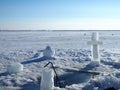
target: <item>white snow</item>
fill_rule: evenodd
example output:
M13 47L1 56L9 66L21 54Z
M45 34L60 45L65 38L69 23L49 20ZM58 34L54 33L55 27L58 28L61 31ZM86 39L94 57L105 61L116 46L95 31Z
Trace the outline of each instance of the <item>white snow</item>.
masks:
M50 58L54 56L54 51L50 48L52 47L48 46L43 50L43 56L46 57Z
M100 41L102 41L104 45L100 46L101 63L98 66L94 61L91 65L91 58L90 60L91 54L91 47L85 43L91 40L91 35L92 31L67 31L69 32L61 31L50 31L52 32L46 31L31 31L27 32L23 31L21 32L0 32L0 65L1 69L0 70L0 89L5 90L40 90L40 83L37 82L37 77L38 77L42 76L42 72L45 68L44 67L49 61L53 63L57 72L63 87L61 89L57 86L54 87L54 90L102 90L108 87L115 87L119 89L120 89L120 41L119 43L120 37L120 31L113 31L109 32L107 31L103 31L99 32L100 37ZM51 59L40 61L40 56L38 55L42 49L46 47L46 45L48 45L55 49L55 53L53 54L56 58L55 60L51 60ZM77 72L79 70L83 70L91 72L99 72L100 74L94 76L90 74L86 74L81 73ZM32 62L28 64L25 64L22 66L21 62L28 62L32 60L38 60L38 62ZM90 75L90 79L89 76L86 81L84 81L85 77L85 74L86 76ZM81 84L81 78L83 78L83 82ZM52 56L51 54L48 56ZM6 73L8 72L11 74ZM47 83L46 80L45 83ZM93 65L94 67L91 66ZM24 70L23 68L24 65ZM7 72L6 71L8 68Z

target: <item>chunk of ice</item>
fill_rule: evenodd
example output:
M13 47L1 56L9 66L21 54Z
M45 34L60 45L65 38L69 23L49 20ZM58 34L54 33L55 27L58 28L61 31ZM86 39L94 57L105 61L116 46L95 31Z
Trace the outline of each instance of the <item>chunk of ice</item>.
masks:
M19 63L11 63L13 64L9 64L7 67L7 72L10 74L17 73L21 73L19 72L23 71L23 65Z

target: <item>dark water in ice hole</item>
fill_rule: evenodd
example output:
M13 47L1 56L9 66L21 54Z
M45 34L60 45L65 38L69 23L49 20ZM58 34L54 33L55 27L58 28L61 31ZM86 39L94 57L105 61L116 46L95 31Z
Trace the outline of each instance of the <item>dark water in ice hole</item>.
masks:
M74 84L84 83L89 81L92 76L91 74L87 74L87 73L80 73L80 72L69 72L69 73L65 73L65 74L59 76L59 79L62 87L68 86ZM58 83L57 83L57 85L56 85L56 79L55 79L55 86L59 86ZM58 81L57 82L58 82Z

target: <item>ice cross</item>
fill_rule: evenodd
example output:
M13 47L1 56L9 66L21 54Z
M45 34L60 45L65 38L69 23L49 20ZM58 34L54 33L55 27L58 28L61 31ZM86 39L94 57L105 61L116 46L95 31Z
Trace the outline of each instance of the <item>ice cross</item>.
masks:
M92 33L91 41L90 41L87 43L91 45L92 53L92 61L98 62L99 64L100 60L100 58L99 54L100 56L99 51L99 45L103 44L101 43L103 42L99 41L99 33L95 32Z

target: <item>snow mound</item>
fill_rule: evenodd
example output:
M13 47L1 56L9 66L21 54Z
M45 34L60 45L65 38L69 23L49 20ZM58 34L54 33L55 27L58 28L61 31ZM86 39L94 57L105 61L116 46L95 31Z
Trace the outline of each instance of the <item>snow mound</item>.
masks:
M113 75L111 74L104 76L100 76L92 80L87 84L86 85L83 89L84 90L89 90L87 89L92 90L94 90L94 88L99 88L96 90L105 90L107 88L113 87L117 89L119 89L120 87L120 79L119 79Z
M20 73L22 70L23 72L23 65L19 63L11 63L13 64L9 64L7 67L7 71L9 74Z
M117 78L113 75L107 75L104 77L99 77L96 81L96 86L102 89L102 90L106 88L111 87L120 88L120 79Z
M47 46L43 51L43 56L46 57L50 57L54 56L55 52L50 46Z

